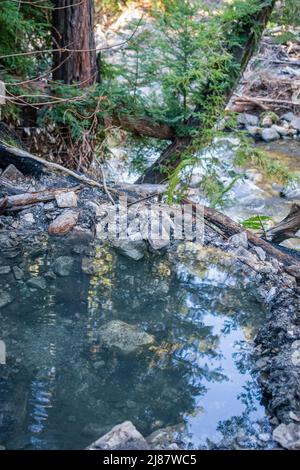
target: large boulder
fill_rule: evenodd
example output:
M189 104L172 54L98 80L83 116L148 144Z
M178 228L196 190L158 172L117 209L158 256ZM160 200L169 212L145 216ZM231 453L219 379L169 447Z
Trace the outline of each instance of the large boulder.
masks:
M122 423L113 427L109 432L93 443L86 450L146 450L150 448L150 447L144 438L130 421L126 421Z
M100 328L99 333L101 341L106 347L111 348L116 348L125 354L134 352L143 347L148 346L154 343L155 339L153 335L151 335L140 329L136 325L131 325L119 320L113 320L108 323L104 325Z

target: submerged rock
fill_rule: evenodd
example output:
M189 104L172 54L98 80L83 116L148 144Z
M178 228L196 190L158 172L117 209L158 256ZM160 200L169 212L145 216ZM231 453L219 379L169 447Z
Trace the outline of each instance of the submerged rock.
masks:
M153 335L151 335L140 329L136 325L131 325L119 320L113 320L106 324L101 327L99 331L100 337L104 345L110 348L113 347L118 348L121 352L126 354L131 353L136 351L140 348L144 346L148 346L154 343L155 339Z
M24 271L20 268L17 266L13 266L13 268L12 268L14 276L16 280L20 280L23 279L24 275Z
M145 254L146 250L146 245L145 241L141 240L115 240L114 242L113 240L113 245L117 250L122 255L137 261L143 258Z
M146 450L150 448L147 442L144 438L130 421L127 421L115 426L109 432L93 443L86 450Z
M71 272L74 264L74 260L72 257L68 256L62 256L58 258L57 258L53 264L53 269L54 273L60 276L68 276Z
M13 299L11 295L9 293L5 292L0 292L0 308L2 308L6 306L11 303L12 303Z
M288 425L281 423L273 432L273 439L286 449L291 450L300 450L300 424L289 423Z
M0 266L0 275L9 274L11 270L10 266Z
M46 283L45 279L43 277L37 276L38 277L34 277L28 280L28 284L32 287L37 288L43 290L45 290L47 286Z

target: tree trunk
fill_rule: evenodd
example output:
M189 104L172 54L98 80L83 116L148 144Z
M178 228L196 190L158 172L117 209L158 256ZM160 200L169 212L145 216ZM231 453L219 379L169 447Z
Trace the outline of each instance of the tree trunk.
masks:
M243 47L235 46L227 49L232 55L235 62L239 67L239 73L238 77L232 77L231 86L224 92L224 101L228 100L232 94L236 86L237 81L240 78L253 54L260 38L263 32L274 7L275 0L262 6L260 11L254 15L251 21L246 24L244 28L241 28L239 32L240 38L248 38ZM181 153L189 147L193 141L193 137L184 137L180 138L176 138L164 151L157 161L149 168L145 172L137 181L137 183L160 183L166 180L166 175L170 174L178 165L181 161ZM188 123L190 130L197 129L199 137L201 136L200 121L194 118L189 118ZM213 91L210 88L210 84L208 81L206 93L208 98ZM197 105L195 112L201 111Z
M67 84L78 82L83 87L90 85L96 81L97 75L96 55L94 33L94 9L93 0L82 0L81 2L72 0L53 0L55 8L53 12L53 48L63 50L55 50L53 54L53 79L61 81Z

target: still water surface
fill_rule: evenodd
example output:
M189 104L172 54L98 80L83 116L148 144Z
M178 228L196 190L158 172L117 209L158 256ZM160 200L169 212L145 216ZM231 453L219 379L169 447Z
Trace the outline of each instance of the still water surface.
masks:
M45 241L43 245L23 246L21 252L12 258L1 257L1 265L20 266L24 277L16 282L12 272L0 276L0 295L8 293L13 301L0 309L0 339L5 341L7 349L7 365L0 365L0 445L10 449L82 449L123 420L131 420L144 437L159 428L181 424L180 440L186 448L210 447L222 443L222 447L233 448L239 438L245 448L258 447L257 434L270 430L251 362L251 340L264 319L264 310L252 291L243 285L243 278L230 267L222 265L215 257L199 255L196 248L167 256L151 255L142 261L134 262L105 247L89 248L56 246ZM112 320L121 320L155 337L153 344L138 348L129 354L101 339L100 328ZM53 275L55 261L61 255L73 257L73 265L68 276ZM89 275L81 270L82 258L88 256L92 269ZM272 444L260 444L265 448Z

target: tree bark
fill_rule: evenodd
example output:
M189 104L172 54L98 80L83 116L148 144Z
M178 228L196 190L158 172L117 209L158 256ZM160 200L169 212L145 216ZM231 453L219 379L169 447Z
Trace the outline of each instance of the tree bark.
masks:
M232 85L225 91L224 98L225 103L229 99L236 87L236 83L243 73L251 58L255 50L259 40L262 35L268 20L271 14L275 4L275 0L268 4L264 5L259 12L255 14L251 21L245 27L240 29L239 34L241 38L248 38L243 47L236 46L227 48L232 55L234 60L239 67L239 73L238 77L232 77ZM181 161L181 153L191 145L193 138L188 136L175 139L164 151L157 161L147 169L143 175L137 181L137 183L159 183L166 180L166 175L176 168ZM190 118L187 125L191 129L197 129L199 138L201 136L200 121L194 118ZM210 89L210 83L208 83L206 94L209 98L210 93L214 93ZM195 112L201 111L197 105Z
M139 118L127 116L114 116L105 123L108 126L115 126L139 136L143 136L156 138L162 140L173 140L175 137L175 130L171 127L166 124L161 124L153 122L147 117L143 117Z
M300 230L300 206L297 204L293 204L289 213L283 220L273 227L267 231L267 238L271 240L272 242L276 243L280 243L287 239L294 238L300 238L296 237L296 233Z
M96 55L94 33L94 9L93 0L53 0L55 8L53 11L53 19L52 23L53 29L53 48L62 50L55 50L53 54L53 79L69 84L77 82L83 87L90 85L96 81L97 77L97 72Z

